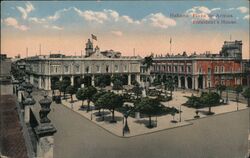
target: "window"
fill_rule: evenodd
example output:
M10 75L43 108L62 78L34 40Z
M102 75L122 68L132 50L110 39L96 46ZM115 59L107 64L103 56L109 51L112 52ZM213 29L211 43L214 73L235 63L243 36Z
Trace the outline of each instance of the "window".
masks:
M109 72L109 66L107 64L106 68L106 72Z
M127 65L124 66L124 71L127 71Z
M118 72L118 65L115 65L115 72Z
M69 66L65 65L67 66L64 66L64 69L66 73L69 72Z
M191 72L191 66L188 66L187 68L187 72Z
M215 70L215 72L218 72L218 67L216 65Z
M54 66L51 66L50 71L52 74L54 71Z
M100 66L98 64L96 67L96 71L99 72L100 72Z
M174 66L175 70L173 71L178 72L178 70L177 66Z
M181 72L184 72L184 66L181 66Z
M80 68L77 64L75 67L76 68L76 72L80 72Z
M85 70L86 73L89 73L89 66L87 66Z
M221 66L221 72L224 72L224 66Z
M58 72L57 67L56 65L55 70L56 74Z
M199 70L200 73L202 73L202 67L200 67Z
M208 68L208 74L211 74L211 68Z

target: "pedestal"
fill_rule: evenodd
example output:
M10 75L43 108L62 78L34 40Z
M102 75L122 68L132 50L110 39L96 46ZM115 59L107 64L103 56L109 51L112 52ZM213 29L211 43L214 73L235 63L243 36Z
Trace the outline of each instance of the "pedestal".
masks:
M37 146L37 157L48 158L53 158L54 139L53 136L56 131L55 127L50 123L44 123L35 128L35 132L38 139Z
M30 107L32 106L26 105L25 104L24 115L24 119L25 123L29 123L30 121Z
M135 117L138 121L140 118L140 112L135 112Z
M22 102L22 97L23 91L20 91L19 89L18 94L18 102Z

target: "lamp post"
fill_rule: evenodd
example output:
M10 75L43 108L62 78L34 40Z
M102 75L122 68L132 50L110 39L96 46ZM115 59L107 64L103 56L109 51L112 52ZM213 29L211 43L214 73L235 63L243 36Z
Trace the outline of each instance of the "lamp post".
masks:
M181 109L181 105L180 103L179 112L179 122L181 122L181 113L182 113Z

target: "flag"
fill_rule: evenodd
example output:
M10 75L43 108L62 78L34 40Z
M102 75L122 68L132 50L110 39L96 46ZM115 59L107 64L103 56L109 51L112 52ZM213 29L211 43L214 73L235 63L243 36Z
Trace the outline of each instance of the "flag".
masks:
M97 37L95 35L91 34L92 38L92 39L97 41Z
M172 42L172 38L170 38L170 45Z

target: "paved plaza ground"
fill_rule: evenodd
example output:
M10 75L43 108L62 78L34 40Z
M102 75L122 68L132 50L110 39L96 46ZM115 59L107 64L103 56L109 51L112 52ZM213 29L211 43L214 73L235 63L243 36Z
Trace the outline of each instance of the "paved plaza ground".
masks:
M181 105L187 101L187 98L184 96L199 95L196 93L180 91L173 91L173 100L166 102L162 102L163 106L174 107L183 112L180 114L176 114L175 119L178 123L172 123L173 118L170 114L157 117L153 117L153 124L158 126L150 129L145 126L148 124L148 117L144 118L137 119L130 117L128 119L128 124L130 129L130 133L126 134L125 137L129 137L148 133L166 129L171 128L182 126L190 124L191 123L186 120L190 120L194 119L196 109L188 107ZM105 121L101 121L102 117L95 115L99 112L97 110L93 110L87 113L85 109L81 109L82 101L78 101L73 95L74 100L74 104L70 103L70 99L62 100L62 104L66 106L66 107L90 120L110 132L118 136L123 136L122 130L124 126L123 118L123 114L119 112L115 112L117 123L108 123L111 118L111 113L107 110L105 110ZM212 111L216 114L215 115L224 113L228 112L237 111L237 102L230 101L228 105L223 105L215 107L212 107ZM201 118L206 117L210 117L204 114L208 111L208 108L202 108L198 110L201 111L199 114ZM247 108L246 104L242 103L238 103L239 110ZM90 108L94 109L94 105L92 103ZM84 104L86 108L87 103L85 100Z
M120 137L106 130L106 129L90 120L88 116L84 116L68 107L64 105L52 103L52 110L49 117L57 129L57 133L55 135L55 146L54 154L55 158L83 157L90 158L118 158L151 158L155 157L160 158L172 157L185 158L209 158L213 157L222 158L238 158L245 157L248 149L247 143L249 123L249 109L245 109L228 113L227 114L217 115L190 121L188 124L179 128L166 129L158 132L148 133L133 137ZM40 100L42 98L40 92L34 92L34 96L36 100ZM32 109L34 110L37 116L40 109L40 107L37 103ZM135 130L130 123L131 133ZM167 126L169 121L166 120L164 125ZM183 118L188 117L183 114ZM212 111L216 112L215 107ZM121 123L120 120L117 124Z

